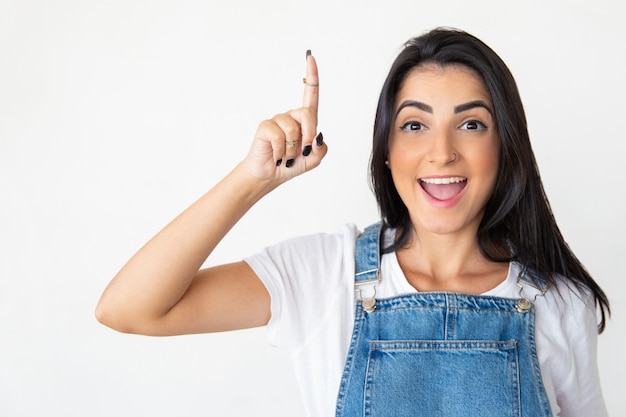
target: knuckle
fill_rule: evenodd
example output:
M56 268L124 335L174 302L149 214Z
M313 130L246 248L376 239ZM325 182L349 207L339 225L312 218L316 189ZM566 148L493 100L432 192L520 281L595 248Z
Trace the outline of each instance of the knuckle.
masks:
M288 126L284 128L285 133L288 138L299 138L300 136L300 131L299 127L295 126Z
M266 119L268 120L263 120L259 125L257 131L260 132L266 133L270 133L274 132L277 128L277 126L274 120L272 119Z

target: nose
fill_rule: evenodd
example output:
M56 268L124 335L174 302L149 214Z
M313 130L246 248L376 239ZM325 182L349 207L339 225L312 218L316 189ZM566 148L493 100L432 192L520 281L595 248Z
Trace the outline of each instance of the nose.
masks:
M452 134L444 130L442 130L431 137L431 141L427 156L429 163L447 164L456 161L459 155L453 145L453 141Z

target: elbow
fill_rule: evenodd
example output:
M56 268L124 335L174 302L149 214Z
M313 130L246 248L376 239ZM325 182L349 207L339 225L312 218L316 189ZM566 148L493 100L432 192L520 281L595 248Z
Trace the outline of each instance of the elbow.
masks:
M109 303L101 299L95 310L95 317L98 322L120 333L140 335L151 336L161 336L164 334L160 330L158 321L152 321L145 319L138 319L143 316L137 311L129 311L120 307L114 303Z
M95 317L98 322L103 325L112 329L122 332L127 333L119 324L115 317L115 315L101 300L96 307L95 312Z
M101 299L97 305L95 311L95 317L98 322L105 326L122 333L137 334L138 332L130 326L127 320L124 320L125 314L115 307L110 305Z

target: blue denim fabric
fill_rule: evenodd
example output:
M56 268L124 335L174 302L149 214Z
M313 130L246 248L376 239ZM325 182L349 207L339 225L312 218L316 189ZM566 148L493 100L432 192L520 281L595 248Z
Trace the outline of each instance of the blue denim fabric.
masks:
M534 342L534 307L523 313L516 310L517 300L485 296L438 292L412 294L388 299L376 300L376 308L371 312L365 311L361 302L356 304L355 325L337 400L336 416L397 417L407 416L444 417L466 416L497 417L517 416L522 417L551 416L550 406L543 385ZM366 230L357 241L357 283L376 279L379 262L379 245L380 225L374 225Z

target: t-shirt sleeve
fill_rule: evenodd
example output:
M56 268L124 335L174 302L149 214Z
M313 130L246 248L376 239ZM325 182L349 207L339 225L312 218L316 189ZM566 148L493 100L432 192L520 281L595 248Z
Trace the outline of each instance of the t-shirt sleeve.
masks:
M597 319L596 310L593 298L588 295L581 297L572 295L570 308L566 308L562 320L562 329L568 341L567 349L559 359L561 370L561 380L555 384L556 399L560 409L558 417L572 417L585 416L604 417L608 415L603 397L597 363Z
M268 326L268 340L272 345L292 350L305 341L307 333L311 331L324 315L329 304L340 294L353 287L355 242L358 231L354 225L345 225L336 234L317 234L295 238L268 247L256 254L244 259L265 285L271 297L271 316Z

